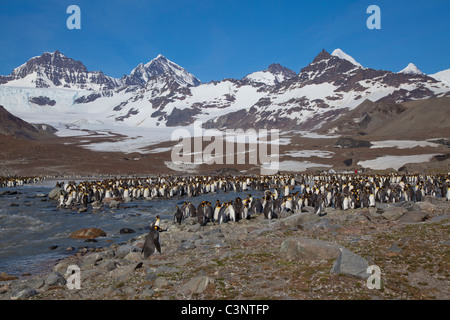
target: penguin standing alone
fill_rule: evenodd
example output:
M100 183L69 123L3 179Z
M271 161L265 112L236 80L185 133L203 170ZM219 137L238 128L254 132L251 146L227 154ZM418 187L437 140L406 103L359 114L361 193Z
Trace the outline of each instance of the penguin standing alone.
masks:
M159 238L159 227L156 226L152 228L151 229L145 239L145 240L141 253L144 253L144 259L146 259L151 255L154 253L155 249L161 254L161 250Z

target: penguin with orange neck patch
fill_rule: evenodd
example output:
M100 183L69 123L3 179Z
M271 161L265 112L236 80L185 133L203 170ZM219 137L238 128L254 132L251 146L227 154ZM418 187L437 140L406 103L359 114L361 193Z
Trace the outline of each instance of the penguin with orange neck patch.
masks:
M155 248L161 255L161 249L159 235L159 226L153 225L145 239L145 240L141 253L145 254L144 255L144 259L146 259L155 252Z

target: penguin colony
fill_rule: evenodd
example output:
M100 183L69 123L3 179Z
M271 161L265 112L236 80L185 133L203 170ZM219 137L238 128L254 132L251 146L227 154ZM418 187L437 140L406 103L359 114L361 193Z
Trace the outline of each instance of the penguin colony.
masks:
M377 202L382 203L389 203L413 201L417 202L422 200L424 196L444 197L450 202L450 180L448 175L434 176L421 176L417 175L409 176L388 175L384 176L378 175L371 176L353 175L296 175L289 177L284 176L275 178L273 188L265 191L263 198L253 198L250 194L244 199L237 198L233 201L221 203L217 200L214 205L207 201L201 202L197 208L190 202L186 202L180 207L176 206L176 211L174 215L174 220L179 223L188 217L196 217L201 225L211 222L219 224L230 221L238 221L242 219L249 219L252 214L257 215L264 214L264 218L269 219L284 217L299 212L306 206L313 207L316 215L324 215L327 207L345 211L350 209L375 207ZM291 188L296 184L300 190L290 193Z
M0 188L13 187L22 186L26 184L41 182L43 181L43 178L35 176L25 176L21 177L0 177Z
M165 199L185 197L191 198L204 194L214 195L218 192L234 191L243 192L252 190L265 192L263 197L254 199L250 194L244 199L237 198L224 203L204 201L195 206L190 200L175 208L174 220L178 222L188 217L197 217L199 222L204 225L208 222L220 223L249 218L251 214L262 214L269 219L276 218L283 214L299 212L305 206L313 207L318 215L324 214L327 207L343 210L365 207L374 207L376 202L391 203L402 201L421 201L424 196L444 197L450 201L450 175L400 175L396 174L382 175L342 174L280 174L268 176L170 176L147 178L122 178L93 181L59 183L55 186L60 188L58 207L69 208L75 205L81 205L85 207L113 200L124 202L140 199ZM291 192L295 187L297 192Z

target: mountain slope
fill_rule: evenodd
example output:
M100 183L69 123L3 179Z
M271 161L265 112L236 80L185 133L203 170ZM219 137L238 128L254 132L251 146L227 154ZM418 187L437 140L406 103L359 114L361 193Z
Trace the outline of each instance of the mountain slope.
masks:
M153 78L162 76L171 78L181 85L197 86L202 82L186 70L178 65L169 60L162 55L158 55L157 57L146 64L140 64L132 70L129 76L124 77L125 84L130 85L144 85L150 81Z
M425 74L416 67L413 63L409 63L405 68L398 72L399 73L410 74L414 74L423 75Z
M76 61L63 55L58 51L51 53L46 52L40 56L32 58L24 64L14 69L9 76L0 76L0 84L6 84L10 86L45 88L59 87L75 89L100 90L112 89L121 85L120 80L109 77L105 75L100 71L88 71L84 65L80 61Z
M254 83L262 83L268 85L274 85L282 82L289 79L297 77L297 75L294 71L282 66L282 65L274 63L270 65L266 70L254 72L246 76L243 80L247 80Z
M450 130L450 97L441 97L400 103L378 102L373 102L366 100L354 109L348 112L344 113L341 117L322 126L317 132L323 134L337 134L353 136L360 135L390 139L418 139L422 140L432 138L450 138L449 134Z
M0 134L28 140L36 140L46 138L54 137L56 136L49 132L50 130L46 131L47 127L40 125L33 125L13 115L0 105Z
M80 127L92 124L118 126L122 128L146 127L151 128L174 127L192 125L194 121L201 120L206 128L226 129L247 128L278 128L284 130L314 130L355 108L365 100L395 104L415 100L442 97L450 93L450 84L423 74L398 73L362 67L354 58L337 48L331 55L324 49L306 66L302 68L298 74L278 64L272 64L265 70L255 72L241 79L227 79L203 83L185 69L160 55L146 64L140 64L127 75L120 79L105 78L105 82L98 81L81 63L63 56L58 52L31 59L28 63L15 69L13 73L0 79L0 101L9 111L19 113L25 119L47 115L59 127L76 125ZM30 75L47 83L50 87L31 82L27 86L17 87L17 81L27 79ZM73 90L63 90L67 86Z

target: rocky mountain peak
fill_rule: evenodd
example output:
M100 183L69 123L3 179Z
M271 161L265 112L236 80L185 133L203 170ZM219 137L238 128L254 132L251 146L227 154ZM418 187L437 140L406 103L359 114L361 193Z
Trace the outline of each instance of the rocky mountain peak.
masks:
M329 60L332 57L324 48L314 59L312 63L318 63L325 60Z
M141 63L134 69L133 69L128 77L126 77L126 84L131 85L144 85L154 78L163 77L172 79L180 85L185 86L198 86L202 82L185 69L176 64L160 54L157 57L145 64Z
M99 71L89 72L85 66L79 61L67 57L57 50L53 52L44 52L42 55L32 58L22 65L14 69L12 73L8 76L0 76L0 84L27 86L39 88L60 87L95 90L111 89L120 85L120 81L107 76Z
M398 72L399 73L409 74L413 74L424 75L424 73L420 71L417 67L417 66L412 63L409 63L405 68Z
M281 74L285 76L285 78L292 78L297 76L296 72L277 63L270 64L267 70L268 71L274 74Z
M64 69L79 72L87 72L87 68L80 62L67 57L57 50L51 53L45 52L40 56L34 57L29 60L24 64L14 69L11 75L15 77L23 78L30 74L34 72L48 73L51 72L51 69Z

